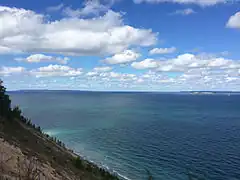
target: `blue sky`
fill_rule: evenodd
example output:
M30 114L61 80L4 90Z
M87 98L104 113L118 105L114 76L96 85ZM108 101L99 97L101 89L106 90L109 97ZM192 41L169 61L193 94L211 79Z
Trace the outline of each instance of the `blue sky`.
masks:
M240 3L236 0L229 1L225 0L92 0L82 1L76 0L54 1L44 0L37 2L30 0L1 0L0 7L0 76L9 90L26 89L52 89L118 91L170 91L193 90L229 90L240 91Z

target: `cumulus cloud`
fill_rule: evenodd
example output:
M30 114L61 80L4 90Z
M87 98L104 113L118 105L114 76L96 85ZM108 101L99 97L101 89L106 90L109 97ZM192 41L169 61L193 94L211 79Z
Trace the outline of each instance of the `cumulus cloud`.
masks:
M136 69L155 69L155 71L164 72L185 72L191 69L199 69L204 68L209 70L213 70L218 69L218 70L229 69L239 69L240 67L240 60L236 60L226 59L222 57L215 57L199 56L192 54L182 54L173 59L161 60L147 59L143 61L140 62L136 62L132 63L132 67Z
M132 74L113 72L98 73L92 74L88 78L88 82L92 80L92 81L96 82L101 83L101 87L107 87L108 90L111 87L117 87L123 90L128 90L132 89L136 90L138 89L151 91L152 90L170 90L172 91L189 90L235 90L240 88L240 75L237 69L233 69L229 70L225 69L220 70L204 68L199 68L195 69L189 69L177 75L172 77L165 73L161 73L154 71L150 71L144 74Z
M229 1L225 0L133 0L136 4L143 3L143 2L150 3L166 3L166 2L170 3L187 4L194 4L202 6L208 6L215 5L221 3L226 3Z
M78 69L66 66L55 65L51 65L27 71L24 69L17 67L9 67L1 68L1 75L5 74L2 79L9 84L7 86L11 89L41 88L46 89L83 89L81 88L92 90L92 89L99 90L128 90L167 91L194 90L240 90L240 71L239 66L231 66L230 63L222 62L222 60L216 60L216 62L209 64L210 68L204 65L199 68L189 67L179 73L172 74L171 71L156 71L153 69L146 73L139 73L135 74L115 72L114 71L104 72L92 71L83 73L82 69ZM16 88L16 78L11 79L11 75L13 75L17 73L19 79ZM176 64L185 64L186 68L190 62L186 61L189 63L183 62L179 62ZM187 55L185 56L191 59L191 55ZM28 76L21 76L21 74L25 74ZM53 76L55 78L49 78ZM46 77L44 78L38 78L40 77ZM180 59L185 57L182 56ZM234 62L238 63L239 61Z
M228 21L226 25L228 28L235 28L240 29L240 12L237 12L237 13L231 16Z
M101 67L95 67L93 70L97 72L105 72L113 70L112 69L112 67L107 66L103 66Z
M18 42L15 43L20 43L17 41L20 41L23 35L26 35L26 37L30 36L32 34L38 35L37 29L40 28L41 22L42 24L44 20L44 16L40 14L36 14L35 12L23 9L4 7L6 6L0 6L0 23L5 25L0 28L0 35L1 43L0 45L6 47L10 48L4 42L5 38L16 38L14 39ZM12 45L13 48L10 49L15 49Z
M17 51L8 47L2 46L0 44L0 54L9 54L14 52L18 52Z
M111 72L104 75L112 78L117 78L121 81L126 81L131 80L137 76L135 74L121 73Z
M89 76L91 77L92 76L97 76L99 73L96 71L92 71L88 72L84 75Z
M196 11L194 11L194 10L190 8L186 8L186 9L177 10L174 12L170 14L173 15L184 15L184 16L196 13Z
M105 73L110 71L114 68L107 66L100 66L102 67L97 67L93 68L93 71L87 72L85 75L89 77L99 76L105 74Z
M49 56L42 54L34 54L32 55L31 55L25 58L15 58L16 61L22 61L30 63L34 63L47 62L57 62L62 64L66 64L70 59L67 57L62 57L64 58L60 57Z
M134 68L137 69L148 69L157 68L159 63L153 59L145 59L145 60L138 62L134 62L130 65Z
M88 72L85 74L86 76L91 78L92 79L100 81L115 82L117 81L122 82L133 81L137 80L137 76L134 74L129 73L125 73L113 72L114 71L108 72L101 72L91 71L93 72Z
M8 67L4 66L0 68L0 75L7 76L19 74L21 74L25 72L25 68L23 67Z
M173 53L177 50L176 49L175 47L171 47L169 48L155 48L149 51L149 54L153 55L154 54L168 54Z
M30 74L35 76L38 77L44 77L61 76L69 76L73 77L74 76L78 76L82 74L82 68L78 68L76 69L68 66L56 65L51 65L53 64L46 66L38 68L39 69L34 69L29 72Z
M63 14L70 17L82 17L90 15L99 15L100 13L108 11L109 7L100 3L99 0L87 0L89 1L85 1L84 6L83 8L75 9L75 10L69 7L67 7L63 10Z
M0 46L2 52L13 50L20 52L35 53L57 53L67 55L106 55L118 53L128 48L128 47L136 45L141 46L149 46L155 44L157 40L157 34L153 33L151 29L138 29L124 24L122 14L109 10L101 16L90 18L65 18L53 21L48 20L48 16L29 10L0 6L0 22L5 25L0 30Z
M129 63L133 61L134 61L141 56L140 54L132 50L126 50L121 53L118 53L111 57L109 57L102 61L105 63L110 64L122 64Z

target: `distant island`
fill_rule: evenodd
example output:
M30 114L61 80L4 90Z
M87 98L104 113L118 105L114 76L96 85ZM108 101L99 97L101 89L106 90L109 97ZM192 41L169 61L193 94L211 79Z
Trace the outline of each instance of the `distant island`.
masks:
M189 93L194 94L206 94L207 95L216 94L218 92L208 91L193 91Z
M228 94L226 95L235 94L240 94L240 92L236 91L181 91L179 92L184 93L196 95L207 95L222 94Z

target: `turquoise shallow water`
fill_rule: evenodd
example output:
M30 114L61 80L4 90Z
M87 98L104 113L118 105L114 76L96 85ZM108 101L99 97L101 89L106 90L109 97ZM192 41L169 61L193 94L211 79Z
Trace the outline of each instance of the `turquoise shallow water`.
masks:
M64 141L67 145L86 158L117 172L130 179L137 180L141 180L146 179L146 169L150 170L155 179L174 180L180 180L187 179L187 173L191 172L200 177L204 176L208 179L225 180L229 179L232 180L240 179L240 95L198 95L158 93L113 93L91 92L53 91L44 92L40 91L38 92L11 92L10 94L14 104L19 104L23 110L24 114L32 119L33 122L40 125L46 132L55 136Z

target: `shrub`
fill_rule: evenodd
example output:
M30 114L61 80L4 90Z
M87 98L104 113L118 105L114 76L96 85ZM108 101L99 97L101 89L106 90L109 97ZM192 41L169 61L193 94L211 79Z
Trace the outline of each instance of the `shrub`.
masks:
M25 120L28 121L26 123L28 126L32 126L31 120L29 119Z
M78 157L74 159L74 166L79 169L82 169L83 167L83 163L79 156Z
M7 118L10 117L11 113L11 101L8 95L4 93L6 93L6 88L2 85L3 83L0 79L0 108L1 106L0 111L0 116L7 117Z
M38 127L36 128L38 132L42 133L42 130L40 126L36 126Z
M12 111L12 117L15 118L21 119L22 116L21 115L22 112L18 106L15 106Z

